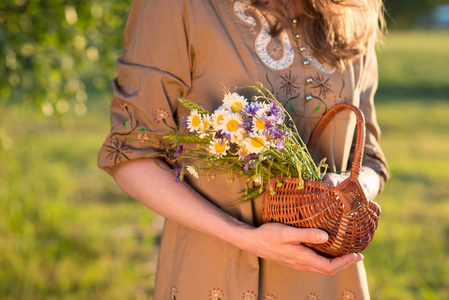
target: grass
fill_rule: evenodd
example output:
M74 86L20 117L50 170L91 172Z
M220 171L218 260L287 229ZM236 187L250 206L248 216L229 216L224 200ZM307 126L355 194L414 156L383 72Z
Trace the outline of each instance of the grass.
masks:
M62 123L42 119L26 108L9 107L2 124L6 132L0 132L0 235L0 299L151 299L160 219L140 204L122 194L109 176L96 168L96 154L108 129L107 102L93 99L86 116L71 116ZM378 231L372 243L364 253L372 299L449 299L449 200L449 132L449 80L447 75L449 46L448 32L393 32L387 37L385 50L379 53L380 85L377 100L378 119L383 132L381 143L389 161L392 176L381 196L377 199L383 210Z

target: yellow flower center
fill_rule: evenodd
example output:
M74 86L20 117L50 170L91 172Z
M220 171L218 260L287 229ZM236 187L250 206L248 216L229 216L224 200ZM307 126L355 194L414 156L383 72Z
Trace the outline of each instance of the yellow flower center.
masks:
M203 131L204 131L208 130L210 125L208 121L205 121L203 127Z
M244 147L242 147L241 150L242 154L247 155L248 153L248 149L247 149Z
M256 124L255 124L258 129L263 130L265 129L265 125L266 125L265 121L264 121L260 119L258 119L257 121L256 119Z
M262 147L264 146L264 142L261 138L257 137L255 137L251 139L251 144L252 146L257 148Z
M216 142L214 146L214 147L216 151L216 152L220 153L225 151L225 143L223 142Z
M199 125L201 122L201 120L199 116L198 115L194 115L196 116L193 116L192 121L192 126L195 127L199 126Z
M232 132L234 132L238 130L239 126L239 125L238 121L234 120L230 120L226 125L227 129Z
M235 102L232 106L231 108L234 113L238 112L239 111L243 108L243 104L239 102Z
M220 122L224 120L224 119L223 115L220 115L218 116L216 122L217 120L217 125L220 125L222 123Z

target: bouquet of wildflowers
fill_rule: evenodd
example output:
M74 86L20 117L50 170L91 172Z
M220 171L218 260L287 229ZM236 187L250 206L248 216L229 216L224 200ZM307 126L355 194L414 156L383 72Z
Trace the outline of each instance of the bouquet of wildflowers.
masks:
M279 177L278 185L282 185L282 177L295 177L319 181L325 173L321 171L325 165L323 161L316 165L303 142L291 118L284 108L268 90L259 83L251 87L258 93L249 101L239 94L229 92L225 93L222 105L212 112L208 111L196 104L184 98L179 99L180 103L190 109L190 115L182 121L189 130L188 134L182 135L178 132L173 135L164 136L165 140L172 142L174 160L179 160L185 162L176 168L178 175L177 180L182 180L186 171L197 178L201 175L213 176L218 173L228 173L228 182L232 182L234 176L247 176L249 182L254 182L257 187L247 188L244 192L243 200L251 200L263 193L271 177ZM187 149L184 144L194 144L198 146ZM297 189L303 188L301 183Z

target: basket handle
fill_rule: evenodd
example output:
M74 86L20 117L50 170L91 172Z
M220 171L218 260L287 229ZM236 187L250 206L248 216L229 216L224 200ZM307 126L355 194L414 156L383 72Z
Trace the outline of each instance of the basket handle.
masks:
M340 112L347 110L351 110L355 113L357 121L356 142L354 153L354 157L352 163L351 170L351 174L358 178L360 173L364 150L365 142L365 119L362 111L357 107L351 104L338 104L329 110L321 119L315 128L308 143L308 151L312 154L316 147L318 143L320 137L325 128L334 117Z

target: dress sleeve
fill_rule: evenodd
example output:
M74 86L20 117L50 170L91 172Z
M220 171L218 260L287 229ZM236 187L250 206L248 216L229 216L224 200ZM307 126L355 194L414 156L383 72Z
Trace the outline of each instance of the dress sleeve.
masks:
M131 6L124 32L124 50L117 62L117 77L112 81L113 97L110 109L111 125L111 130L100 150L98 156L98 166L112 176L118 166L128 161L146 157L155 157L166 158L165 152L160 145L162 135L173 133L176 127L175 116L177 109L177 98L186 94L190 88L191 80L191 65L189 25L188 6L181 0L166 0L162 1L148 0L135 0Z
M379 144L381 135L380 129L377 122L376 113L374 103L374 95L377 89L378 81L378 71L377 60L375 50L375 44L373 41L368 49L366 56L364 58L361 81L360 108L364 114L366 122L366 140L362 165L372 168L375 172L379 174L381 181L380 193L383 189L384 184L389 178L389 168L384 154Z

